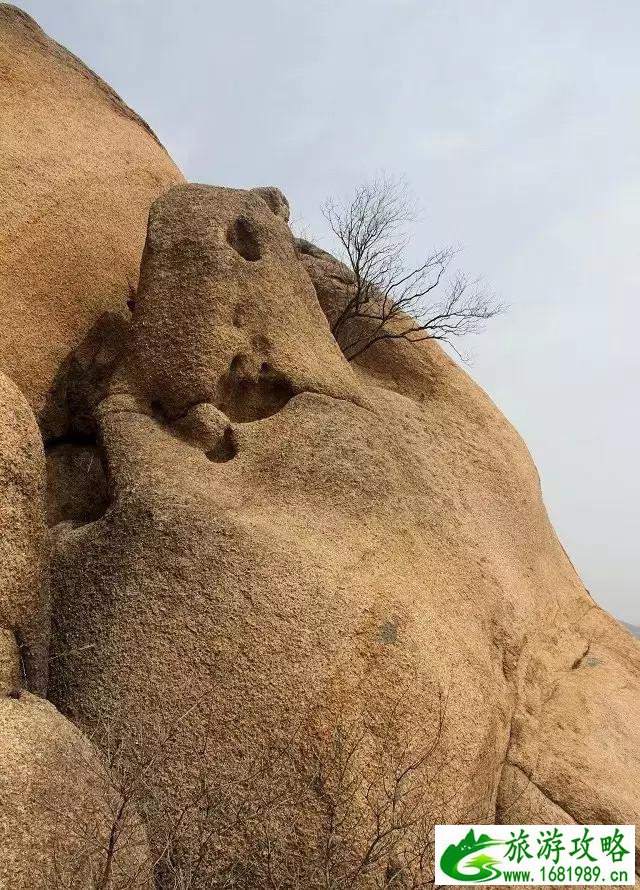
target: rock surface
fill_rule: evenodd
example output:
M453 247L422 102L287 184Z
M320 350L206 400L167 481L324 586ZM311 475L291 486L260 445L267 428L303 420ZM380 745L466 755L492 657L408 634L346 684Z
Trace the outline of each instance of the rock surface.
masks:
M108 848L113 819L119 803L103 761L88 740L49 703L23 692L19 698L0 698L0 871L0 886L17 890L93 890L103 876L105 861L104 851ZM113 883L102 885L130 890L152 890L146 833L132 812L118 836L119 843L112 858Z
M294 395L305 391L324 392L337 398L355 397L355 378L329 333L311 282L298 261L291 233L281 217L272 211L256 193L194 185L174 186L152 206L132 328L131 361L136 365L129 372L145 396L170 418L180 417L194 404L213 403L235 421L251 421L276 412Z
M168 186L183 178L145 123L102 81L73 55L46 36L30 17L10 4L0 4L0 206L0 304L3 320L0 332L0 369L22 389L36 413L40 413L59 366L104 310L115 309L127 314L126 304L131 291L135 291L149 205Z
M49 703L25 691L25 685L44 695L47 690L49 651L49 606L46 567L47 544L44 517L45 464L42 444L33 413L17 388L0 373L0 852L0 886L17 890L79 890L97 886L91 882L92 869L102 865L109 840L112 808L118 801L103 761L88 740ZM147 840L133 808L127 816L128 848L114 851L113 868L139 877L127 887L138 890L150 887Z
M351 367L340 355L294 256L290 234L276 216L267 217L250 193L186 185L174 188L153 206L128 354L97 411L113 500L102 519L59 537L52 564L59 648L94 646L81 661L55 662L60 704L90 728L105 703L121 702L151 748L164 720L181 724L180 739L154 776L158 791L169 789L178 812L203 775L240 807L246 791L241 777L258 752L293 748L293 738L314 750L315 763L335 763L335 737L360 739L351 762L364 784L382 794L382 775L409 755L420 761L421 825L437 821L638 822L640 646L592 602L557 539L542 504L538 475L523 442L488 398L433 342L379 344ZM316 853L326 819L324 791L313 800L292 793L281 821L298 827L295 839L280 832L279 869L290 855L320 868ZM349 287L344 268L325 254L298 249L322 306L329 316ZM375 819L370 800L356 797L351 806L359 814L341 852L347 871L370 841ZM217 874L247 860L247 827L238 830L208 861ZM400 866L417 873L414 848L394 847L376 866L382 872ZM188 845L198 845L196 823L186 828ZM300 780L291 763L284 784ZM264 382L278 381L278 399Z
M0 374L0 624L3 632L0 641L3 674L0 678L0 688L6 691L26 683L35 691L45 692L47 683L49 636L49 602L45 571L46 529L43 514L44 484L44 457L42 443L34 417L24 397L4 375Z
M0 286L4 316L0 395L0 886L29 890L96 887L86 869L103 868L114 816L122 805L122 780L139 764L130 797L128 839L115 857L112 890L150 887L149 850L135 811L143 812L157 866L155 887L327 887L421 887L432 882L431 828L436 821L639 823L640 644L592 601L556 537L543 506L538 475L524 443L489 399L435 343L379 342L350 365L329 331L352 286L347 268L313 244L291 238L288 201L276 187L241 190L179 184L182 177L143 122L101 81L15 7L0 3L1 150ZM45 474L51 541L51 602L46 581ZM25 397L38 414L47 443L47 469L37 425ZM131 760L108 773L114 752L129 751ZM24 688L47 692L67 718ZM148 208L153 201L138 287L138 272ZM102 744L102 759L80 729ZM49 651L49 609L55 630Z
M492 600L489 590L497 584L499 613L476 615L475 630L484 646L502 652L504 677L512 688L508 741L499 778L496 817L503 822L540 822L572 820L586 823L637 822L640 815L638 742L640 733L640 645L617 622L595 604L583 586L550 525L541 497L538 475L525 446L483 392L431 342L412 345L400 340L373 346L360 360L362 372L396 399L408 398L430 416L428 442L437 439L441 459L432 465L443 493L451 492L450 520L460 525L459 551L466 538L471 546L469 561L476 560L481 582L474 585L474 598L484 605ZM317 249L298 243L299 253L329 319L344 300L350 280L344 266Z
M270 208L274 214L282 218L285 222L289 222L290 210L288 200L281 190L276 187L258 187L250 190L255 194L262 198Z
M100 450L93 444L84 444L63 443L51 449L47 455L47 521L50 528L64 521L79 522L88 522L100 518L108 504L108 492Z

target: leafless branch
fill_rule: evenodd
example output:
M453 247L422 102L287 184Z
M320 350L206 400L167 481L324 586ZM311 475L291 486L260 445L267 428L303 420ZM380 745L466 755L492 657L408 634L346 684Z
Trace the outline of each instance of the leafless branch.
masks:
M406 226L415 216L405 184L387 177L380 177L359 187L350 201L340 204L330 200L324 204L323 213L340 244L345 261L352 274L353 281L344 304L331 321L332 331L347 358L353 361L379 341L400 339L412 342L430 339L445 341L460 355L452 340L480 332L487 321L506 309L486 291L479 280L472 280L459 271L451 274L451 265L459 250L452 247L436 250L416 267L406 267L405 254L408 243Z
M55 853L49 884L53 890L143 890L153 874L156 890L381 890L385 888L416 890L433 881L432 829L445 802L434 791L444 760L442 738L446 723L447 697L438 693L436 725L414 732L404 710L410 690L403 690L385 713L330 716L320 711L290 729L283 740L270 740L245 764L211 768L211 720L199 701L171 722L159 720L150 745L148 729L138 737L127 722L112 717L99 727L93 740L103 753L103 761L86 756L87 745L67 757L68 780L73 781L79 770L93 773L101 793L95 807L71 818L58 813L65 841ZM188 784L177 792L154 782L154 774L170 756L174 743L193 752ZM200 739L183 733L192 713L202 728ZM146 824L146 833L140 831L140 818Z

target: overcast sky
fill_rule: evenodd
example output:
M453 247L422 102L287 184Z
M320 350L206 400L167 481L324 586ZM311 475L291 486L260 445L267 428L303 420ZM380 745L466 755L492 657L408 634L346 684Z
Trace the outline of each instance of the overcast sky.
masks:
M473 343L473 373L524 436L540 469L546 503L561 538L594 598L620 617L640 624L636 562L639 528L640 478L637 440L640 433L638 331L640 325L638 240L640 216L640 4L635 0L336 0L246 0L238 4L199 0L22 0L21 5L51 34L94 68L149 122L190 180L236 186L278 184L291 200L295 224L330 249L319 206L327 194L341 195L382 169L407 179L425 210L415 229L415 253L452 242L465 245L462 266L473 275L481 274L512 310Z

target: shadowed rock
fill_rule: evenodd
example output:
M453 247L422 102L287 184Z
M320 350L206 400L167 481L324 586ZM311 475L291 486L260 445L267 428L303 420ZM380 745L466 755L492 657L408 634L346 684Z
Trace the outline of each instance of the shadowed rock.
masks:
M35 419L24 397L4 375L0 374L0 623L5 632L0 640L5 652L3 659L9 673L0 679L2 688L7 689L13 684L27 684L33 690L44 694L47 684L49 635L49 601L46 577L46 542L43 512L44 490L44 457L42 445Z
M22 394L0 373L0 851L0 886L18 890L50 890L54 888L95 886L91 880L104 869L103 851L108 848L114 809L120 803L107 768L92 744L50 704L26 691L26 686L44 695L47 687L49 644L49 604L46 571L47 545L44 518L44 454L35 419ZM129 808L121 834L129 839L125 849L113 852L113 874L138 874L138 881L128 886L143 890L150 887L147 841L133 807Z

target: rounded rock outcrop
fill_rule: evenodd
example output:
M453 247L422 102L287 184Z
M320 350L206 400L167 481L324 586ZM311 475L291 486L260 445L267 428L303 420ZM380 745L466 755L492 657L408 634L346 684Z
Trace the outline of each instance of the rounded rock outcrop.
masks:
M48 702L24 692L17 696L0 698L0 886L17 890L88 890L95 887L125 887L129 890L152 890L153 884L146 835L136 813L124 807L119 824L114 819L122 804L104 760L88 739L84 736ZM108 869L113 881L106 879Z
M280 189L274 186L255 187L250 191L264 200L275 215L281 217L285 222L289 222L290 210L288 199Z
M135 292L149 206L156 197L170 185L182 180L181 174L147 125L96 75L68 51L47 36L29 16L10 4L0 4L0 69L2 73L0 153L0 305L3 321L0 331L0 367L23 391L38 416L62 362L104 310L117 310L127 315L127 299Z
M52 890L95 886L91 878L108 865L116 873L138 874L139 880L127 886L134 890L150 888L147 838L132 806L116 831L130 843L114 850L111 858L107 854L114 813L119 811L118 795L106 764L92 744L54 706L26 690L31 689L43 696L47 692L50 632L50 608L47 578L48 543L45 524L45 461L42 443L34 416L22 393L0 373L0 851L0 886L19 890Z
M187 185L151 132L112 90L15 7L0 3L3 220L0 224L2 356L0 390L0 882L18 890L86 886L99 867L102 887L140 888L159 887L424 887L433 884L432 828L435 823L639 823L640 645L592 601L556 536L543 505L538 474L524 443L484 392L432 341L386 340L347 363L329 327L352 293L351 273L329 254L290 234L287 199L275 187L245 190ZM26 396L48 436L50 548L44 531L44 450ZM122 831L123 778L128 797L125 841L114 858L113 835ZM51 573L51 642L45 560ZM60 711L26 689L46 692Z
M268 833L280 871L293 862L306 887L328 866L341 881L373 842L389 788L403 776L398 793L412 814L411 828L386 849L367 881L401 868L418 884L432 880L428 856L417 856L434 822L555 821L638 822L639 722L640 646L592 602L558 541L542 504L538 474L524 443L483 391L433 342L380 342L351 365L341 356L320 307L330 316L349 293L344 268L325 253L294 249L290 233L250 192L187 185L172 189L153 206L128 354L96 412L114 500L104 517L59 539L52 562L58 647L92 647L80 662L55 661L59 704L91 728L99 702L122 704L151 752L158 743L152 728L169 719L181 727L153 777L156 794L167 796L176 819L204 782L235 812L266 798L259 831ZM230 828L223 844L202 857L209 882L265 859L255 824L248 818ZM337 799L348 824L334 862L319 861L331 802ZM181 823L183 849L199 850L201 824L195 816ZM209 829L219 835L227 824L217 802L208 813ZM217 460L205 449L222 434L232 446ZM267 384L285 381L287 397L275 400ZM269 875L257 872L250 886L269 887ZM346 757L347 787L334 787ZM352 782L370 792L351 797Z

